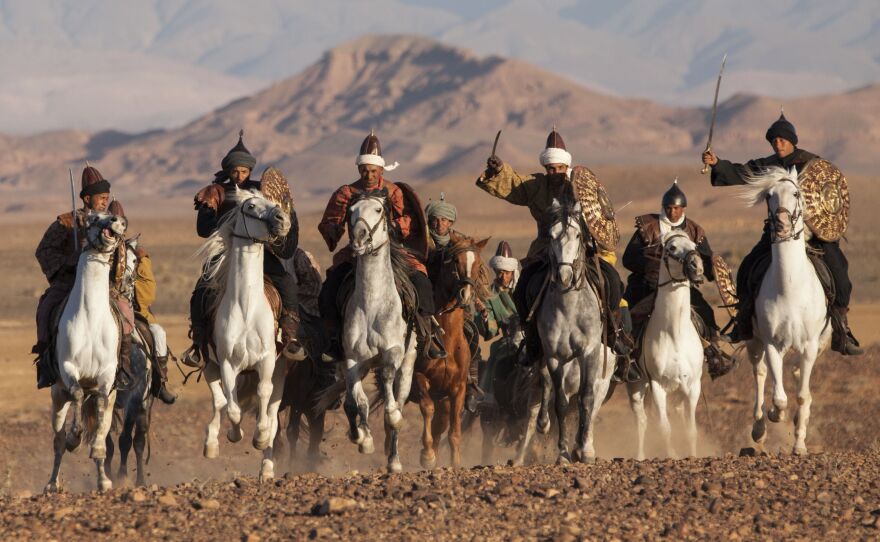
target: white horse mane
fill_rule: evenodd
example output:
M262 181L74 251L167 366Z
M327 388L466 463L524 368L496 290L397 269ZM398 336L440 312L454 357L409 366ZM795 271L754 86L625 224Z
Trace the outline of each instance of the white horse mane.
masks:
M219 220L217 230L209 236L206 240L197 250L194 255L201 258L203 270L202 274L208 289L215 290L218 294L217 299L219 300L227 283L227 277L229 269L229 262L226 257L228 249L232 246L232 235L240 213L228 212ZM239 205L244 201L252 197L265 197L259 190L252 189L248 190L237 190L229 199Z
M747 206L754 206L764 201L769 190L775 186L780 182L787 180L793 181L799 185L797 170L793 167L787 171L784 167L772 166L764 169L757 173L744 176L747 184L741 187L739 197L746 202Z

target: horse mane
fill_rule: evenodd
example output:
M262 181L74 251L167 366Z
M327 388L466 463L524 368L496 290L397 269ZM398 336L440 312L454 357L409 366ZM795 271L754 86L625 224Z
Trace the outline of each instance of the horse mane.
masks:
M789 179L798 182L797 175L792 179L792 172L776 165L761 169L756 173L744 175L746 183L740 190L739 198L745 201L748 206L754 206L764 201L767 195L768 191L782 181Z
M195 252L195 256L201 258L202 266L202 278L206 288L214 293L212 306L207 307L207 313L212 312L220 302L225 291L231 261L227 257L228 250L232 245L232 235L237 219L238 213L231 211L219 218L217 228ZM236 203L236 208L249 197L262 196L261 192L255 189L238 191L227 199Z
M456 240L443 249L445 253L449 254L451 258L456 258L461 254L470 250L473 250L479 254L480 250L476 245L476 239L464 236ZM484 301L490 297L490 293L488 288L489 280L488 270L482 261L475 282L475 293L480 301Z

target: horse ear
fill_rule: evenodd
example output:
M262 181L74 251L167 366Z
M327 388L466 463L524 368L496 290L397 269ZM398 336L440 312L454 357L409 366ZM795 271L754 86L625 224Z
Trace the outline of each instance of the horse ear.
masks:
M475 243L475 247L479 249L480 250L484 249L486 245L492 237L488 237L484 239Z
M789 177L793 180L797 181L798 179L798 174L796 166L791 166L788 173Z

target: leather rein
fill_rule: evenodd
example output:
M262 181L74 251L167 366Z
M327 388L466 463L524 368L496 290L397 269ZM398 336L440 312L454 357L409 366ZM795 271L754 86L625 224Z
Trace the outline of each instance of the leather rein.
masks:
M794 226L803 215L803 210L799 185L792 179L786 178L781 180L792 184L795 188L795 194L796 204L793 213L782 207L778 207L775 212L770 210L768 200L768 220L773 227L771 231L771 244L777 244L788 241L799 240L804 231L804 224L802 223L800 229L792 232L784 236L779 236L776 232L775 224L780 223L779 214L784 213L789 213L792 229L794 231Z

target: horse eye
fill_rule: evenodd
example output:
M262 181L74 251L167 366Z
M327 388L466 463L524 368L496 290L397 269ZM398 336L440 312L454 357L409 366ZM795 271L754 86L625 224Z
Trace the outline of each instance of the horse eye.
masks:
M248 205L249 210L250 209L254 209L255 208L255 204L252 203Z

